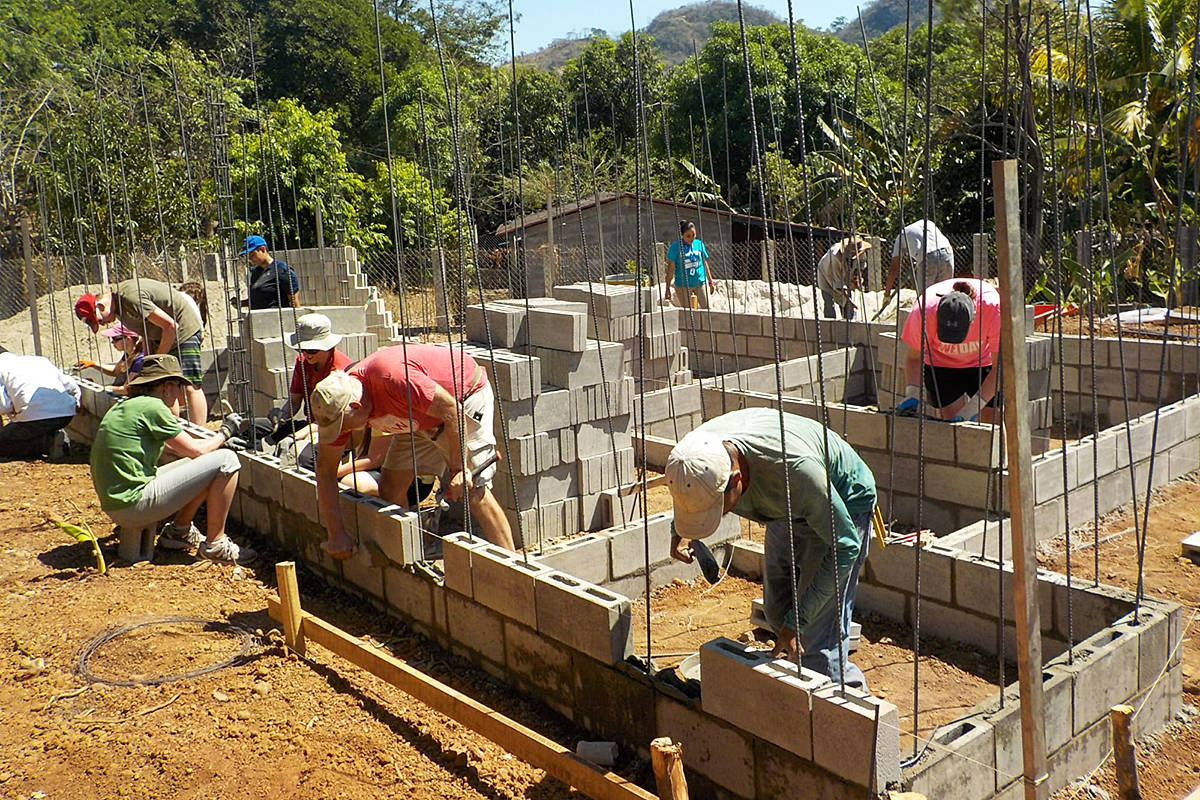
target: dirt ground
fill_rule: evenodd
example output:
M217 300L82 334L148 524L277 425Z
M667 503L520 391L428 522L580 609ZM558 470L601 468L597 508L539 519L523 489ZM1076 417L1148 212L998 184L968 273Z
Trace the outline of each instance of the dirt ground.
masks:
M707 641L720 636L748 643L754 638L749 618L751 601L762 596L762 584L728 574L712 587L701 578L691 583L676 582L659 587L652 592L650 605L655 663L661 667L674 666ZM924 638L921 644L919 736L927 738L934 728L951 721L998 692L998 676L995 662L969 647ZM850 659L864 671L871 694L894 703L900 711L902 753L911 750L913 723L913 658L911 629L872 615L859 620L863 627L859 650ZM642 657L646 651L646 606L643 598L634 604L633 615L635 651ZM1008 681L1015 680L1015 665L1007 668Z
M1200 528L1200 505L1196 501L1200 478L1194 474L1155 491L1151 502L1144 560L1144 582L1146 594L1177 601L1183 608L1184 637L1182 647L1184 703L1200 709L1200 564L1181 555L1180 539ZM1139 744L1139 781L1143 798L1180 798L1200 785L1200 721L1194 718L1187 724L1177 724ZM1100 520L1099 573L1095 567L1095 534L1091 525L1072 533L1072 575L1082 581L1096 580L1135 591L1137 587L1137 544L1131 503ZM1041 545L1038 565L1065 573L1065 537ZM1115 777L1111 761L1090 780L1116 798ZM1065 789L1056 798L1088 797Z
M561 784L397 690L315 647L305 662L285 655L265 611L267 597L275 592L272 564L283 554L267 552L253 569L213 565L175 554L135 568L114 564L106 576L96 573L89 546L76 543L46 521L46 514L89 523L101 539L107 558L115 559L115 536L97 504L85 464L0 463L0 735L0 798L240 798L247 797L376 799L380 797L558 800L576 795ZM246 661L194 678L156 685L113 686L86 682L76 672L80 655L104 631L163 618L188 617L235 624L252 632ZM304 607L357 635L368 635L427 672L571 748L583 734L536 704L516 698L502 685L342 593L331 591L302 571L300 581ZM219 666L242 649L243 637L195 622L146 626L105 643L86 660L92 674L131 682ZM625 759L617 768L647 784L648 766Z

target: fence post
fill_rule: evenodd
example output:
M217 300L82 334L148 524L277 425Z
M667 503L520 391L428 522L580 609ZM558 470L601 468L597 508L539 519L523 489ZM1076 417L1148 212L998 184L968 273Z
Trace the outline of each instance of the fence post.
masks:
M42 351L40 322L38 314L36 282L33 270L33 256L29 221L27 216L23 216L20 224L23 248L26 296L30 310L33 344L35 355L42 356Z
M760 244L760 254L761 280L768 283L771 279L771 266L774 256L774 241L765 238Z
M433 276L436 324L438 331L449 335L449 312L447 302L444 252L442 248L435 248L430 249L430 258L431 272Z
M654 263L650 273L652 282L656 283L665 283L668 279L668 274L673 273L673 265L669 262L667 257L668 247L665 243L659 242L654 242Z
M1200 297L1200 287L1195 272L1198 260L1197 247L1197 238L1200 233L1200 228L1193 225L1185 225L1180 228L1177 234L1177 251L1180 268L1178 293L1172 288L1172 297L1168 297L1168 306L1172 305L1172 301L1184 305L1196 305Z
M973 274L975 278L981 279L989 277L988 261L989 235L985 233L976 233L972 235L972 252Z
M883 238L879 237L866 237L871 246L867 253L867 290L873 292L879 292L883 290L882 257Z

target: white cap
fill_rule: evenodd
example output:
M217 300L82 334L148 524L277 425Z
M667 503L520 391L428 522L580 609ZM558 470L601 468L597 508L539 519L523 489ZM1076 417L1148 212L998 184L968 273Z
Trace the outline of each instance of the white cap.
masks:
M329 350L335 347L342 339L341 335L333 333L330 319L325 315L317 313L310 313L299 317L295 322L295 331L287 336L286 342L291 348L307 350Z
M362 395L362 385L358 379L341 370L334 370L313 388L310 408L314 419L318 425L318 436L322 444L333 442L340 435L344 414L351 403L360 402Z
M712 534L717 528L724 513L724 496L732 471L732 460L721 436L703 431L694 431L684 436L673 448L667 460L665 474L673 502L676 534L685 539L700 539Z

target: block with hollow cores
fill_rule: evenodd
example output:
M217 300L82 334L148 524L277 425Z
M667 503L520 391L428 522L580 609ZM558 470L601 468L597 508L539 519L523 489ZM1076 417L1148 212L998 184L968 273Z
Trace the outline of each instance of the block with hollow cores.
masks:
M905 788L926 797L952 797L958 800L982 800L992 797L996 790L996 779L993 767L995 755L995 737L992 725L978 718L956 722L938 729L921 761L909 770L905 777Z
M423 573L416 572L410 567L406 568L398 565L388 565L383 568L385 599L389 606L396 609L406 616L420 623L430 626L434 625L432 591L432 581Z
M542 503L560 501L570 496L578 494L579 479L576 465L572 462L541 470L537 475L525 476L510 476L507 465L501 462L501 466L492 481L491 490L502 507L513 509L525 509L534 507ZM516 492L514 497L514 484Z
M604 453L589 457L579 457L576 463L578 470L578 489L580 494L594 494L604 490L613 488L634 478L634 452L632 446L616 451L615 456L611 453Z
M829 683L828 677L771 657L768 651L754 650L730 639L719 638L702 645L700 653L704 711L806 759L813 759L813 730L811 722L811 695L816 689ZM787 719L787 724L779 724L780 719Z
M838 776L857 785L880 789L890 782L901 778L899 750L899 715L896 706L848 686L844 691L838 686L828 685L813 691L812 699L813 750L815 763Z
M582 580L597 584L605 582L608 578L609 574L607 537L601 534L588 534L549 547L536 554L539 563Z
M872 582L908 593L914 592L916 571L915 550L912 545L893 543L885 547L873 547L868 557L868 565ZM955 553L931 546L924 547L921 553L921 585L922 597L934 599L949 603L951 598Z
M369 527L369 538L376 543L385 557L393 563L405 565L416 563L424 559L423 548L423 540L417 513L395 504L384 503L375 511L376 519L373 525Z
M623 661L632 651L631 605L629 600L588 582L580 580L561 572L553 571L537 578L535 585L538 631L606 664L613 664Z
M580 531L598 531L611 527L611 522L608 516L609 505L605 502L603 493L597 492L579 496L579 513L577 523Z
M611 319L628 316L636 313L638 307L637 288L632 286L594 283L590 285L585 282L554 287L553 293L556 299L587 304L588 314ZM649 308L653 301L651 292L643 294L643 308Z
M582 352L567 352L542 348L533 348L533 353L541 362L543 380L552 385L570 389L599 384L604 380L613 381L622 377L622 346L617 343L588 339ZM601 365L603 361L603 374Z
M503 508L517 547L536 546L538 542L552 541L568 534L565 524L569 514L572 525L571 533L575 532L573 528L577 510L573 511L574 507L568 508L570 498L567 500L543 503L536 507L519 511Z
M263 454L258 454L250 456L250 483L256 495L277 504L282 503L282 486L280 474L281 465L278 458Z
M1177 719L1177 714L1182 710L1183 696L1183 667L1177 664L1166 672L1149 688L1130 701L1138 711L1134 719L1133 734L1136 740L1155 731Z
M604 454L610 454L614 449L621 450L632 446L631 415L627 414L610 418L601 417L595 420L579 423L572 427L574 446L574 458L583 459Z
M316 523L320 523L317 501L316 488L316 481L308 472L295 469L289 469L281 471L281 493L284 507L301 515Z
M385 596L383 571L382 567L374 565L369 551L365 548L360 548L352 557L341 562L342 575L345 582L372 597L382 600Z
M540 697L547 695L554 705L572 706L575 698L575 685L573 669L574 654L572 650L540 634L535 628L507 619L504 623L506 656L505 661L509 674L521 681L529 683Z
M550 308L533 308L528 313L528 338L530 346L577 353L582 352L589 337L586 314Z
M469 340L487 345L489 332L491 337L490 345L494 348L510 348L524 346L527 342L527 326L525 310L514 306L489 304L485 307L480 305L469 305L465 312L466 335Z
M443 537L443 569L446 587L466 597L474 597L472 574L474 553L490 545L487 541L461 530Z
M446 590L445 594L446 614L446 624L450 638L495 665L505 664L504 618L490 609L451 590Z
M542 470L558 466L561 460L559 435L552 436L544 431L533 435L510 438L507 443L507 463L509 468L515 475L524 476L535 475Z
M649 547L649 561L651 566L667 561L670 557L670 544L673 515L669 512L659 512L644 518L634 519L623 525L606 531L611 567L611 578L618 579L644 572L646 565L646 543L648 535Z
M623 341L633 338L637 333L637 321L635 316L628 316L616 318L609 318L601 316L589 317L586 330L588 337L609 341Z
M576 425L594 420L601 421L621 418L631 414L635 406L634 397L635 382L633 378L616 376L606 370L603 382L588 386L579 387L570 391L571 423ZM613 427L617 428L625 423L614 423Z
M1073 673L1074 731L1077 736L1097 721L1106 719L1112 706L1126 701L1137 692L1138 674L1138 637L1136 631L1124 626L1111 626L1076 645L1074 664L1062 666L1062 670Z
M543 380L543 365L537 357L500 349L489 350L484 347L468 346L463 349L485 372L496 395L503 400L512 401L527 399L536 394Z
M493 545L486 546L473 550L472 567L472 584L475 600L507 617L532 627L536 627L535 596L535 582L537 577L551 572L550 568L532 560L527 561L520 555Z
M604 491L600 493L600 500L603 511L599 513L605 522L606 527L617 527L642 514L641 491L630 491L628 486Z
M655 703L657 715L657 735L668 737L681 745L684 765L741 798L757 797L755 790L755 763L752 737L703 712L694 709L671 697L659 695Z

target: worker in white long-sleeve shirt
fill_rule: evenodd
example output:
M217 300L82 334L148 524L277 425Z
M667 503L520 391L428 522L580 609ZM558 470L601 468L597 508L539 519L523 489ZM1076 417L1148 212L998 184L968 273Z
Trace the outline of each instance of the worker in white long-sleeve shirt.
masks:
M53 461L65 456L70 443L64 429L72 420L79 404L80 390L78 383L60 370L48 359L38 356L23 356L0 351L0 415L11 416L7 424L0 428L0 458L36 458L47 454Z

